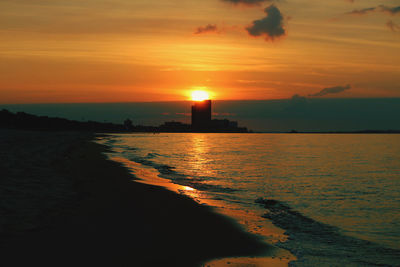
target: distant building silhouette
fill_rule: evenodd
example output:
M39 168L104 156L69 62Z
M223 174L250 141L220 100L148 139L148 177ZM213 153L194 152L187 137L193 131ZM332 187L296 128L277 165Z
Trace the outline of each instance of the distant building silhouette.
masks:
M162 132L191 132L191 125L180 122L172 121L168 122L166 122L163 124L159 126L159 131Z
M196 101L192 107L192 118L191 116L192 121L191 130L195 132L248 132L247 128L243 127L238 127L238 123L236 121L232 121L225 119L212 119L212 100L204 100L202 101ZM173 125L179 129L186 129L183 125L177 126L179 125Z
M210 128L211 124L211 107L212 105L211 100L205 100L201 101L196 101L192 107L192 118L191 116L192 122L192 128L195 130L205 130Z
M126 130L131 131L133 129L133 125L132 120L128 119L127 118L124 122L124 126Z

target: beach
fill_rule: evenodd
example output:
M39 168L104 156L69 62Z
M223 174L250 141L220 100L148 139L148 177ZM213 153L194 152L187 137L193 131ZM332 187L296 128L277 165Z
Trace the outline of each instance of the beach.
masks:
M89 133L37 132L0 130L1 179L0 184L0 233L1 237L0 246L2 266L19 266L29 264L39 264L47 266L73 265L146 266L200 266L211 259L246 256L264 256L273 255L275 248L264 242L257 236L246 232L232 219L216 213L208 206L199 204L186 196L174 193L163 188L132 181L134 177L121 164L108 160L102 153L107 151L107 147L91 142L96 136ZM221 265L228 264L222 260Z

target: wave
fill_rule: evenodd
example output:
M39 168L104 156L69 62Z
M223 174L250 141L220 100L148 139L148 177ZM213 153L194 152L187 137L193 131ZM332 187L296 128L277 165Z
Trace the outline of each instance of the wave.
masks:
M122 145L115 145L118 143L118 139L109 138L103 138L103 143L110 148L112 152L118 153L123 157L129 160L140 164L146 166L151 167L155 169L160 173L159 177L167 179L176 184L184 186L188 186L197 190L202 191L221 193L229 193L234 192L239 190L227 187L211 184L205 183L209 180L216 180L211 177L205 177L199 176L195 177L186 175L175 170L177 168L165 164L161 164L157 163L152 160L159 157L164 157L168 158L168 156L153 152L149 152L144 156L135 155L135 152L142 150L137 147L128 146Z
M174 183L181 185L190 187L196 189L200 191L217 192L222 193L229 193L234 192L239 190L212 184L207 184L206 181L210 178L198 176L196 177L186 175L176 171L175 167L164 164L159 164L153 161L149 160L149 158L154 158L155 156L159 156L157 153L149 153L146 157L132 156L129 157L129 160L133 161L140 164L151 167L155 169L160 173L160 177L171 180ZM158 155L152 155L149 157L149 154L156 154Z
M157 153L151 152L152 153L148 153L146 157L148 159L156 158L157 157L161 156L161 155Z
M273 224L285 230L288 237L287 241L277 243L277 245L288 250L296 256L298 260L290 263L293 266L397 266L400 262L400 251L393 249L384 247L372 242L348 236L341 233L339 228L319 222L311 218L307 217L295 210L285 203L272 199L259 198L255 202L263 206L268 211L262 216L270 220Z

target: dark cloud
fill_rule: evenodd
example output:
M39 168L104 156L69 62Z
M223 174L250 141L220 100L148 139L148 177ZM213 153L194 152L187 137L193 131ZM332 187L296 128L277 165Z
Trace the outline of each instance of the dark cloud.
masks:
M393 21L389 20L386 24L386 25L391 31L396 32L400 32L400 25L394 23Z
M238 115L236 113L222 112L213 112L212 115L215 116L222 116L227 117L225 116L230 116L230 117Z
M291 99L293 102L298 102L296 103L301 102L302 102L302 103L306 101L306 97L302 96L298 94L294 94L296 95L293 95Z
M195 34L201 34L213 32L218 32L218 30L217 25L211 24L207 24L209 25L203 26L198 27L194 33Z
M384 5L380 5L379 7L381 11L386 12L392 15L400 14L400 6L394 7L389 7Z
M356 9L350 12L349 12L345 14L356 15L364 15L373 12L382 12L387 13L391 15L395 15L400 14L400 6L395 7L391 7L384 5L378 5L380 6L366 8L362 9Z
M286 32L283 26L283 21L284 19L279 9L275 5L271 5L264 9L267 16L259 20L253 21L252 25L246 28L249 34L256 37L261 36L265 36L265 40L273 40L286 34Z
M342 92L351 88L351 87L349 84L345 86L338 86L326 88L323 89L319 92L315 94L311 94L308 96L314 97L319 96L323 96L329 94L334 94Z
M376 10L376 7L372 7L370 8L358 9L352 10L352 11L347 13L347 14L354 15L364 15L368 13L373 12Z
M297 105L303 105L307 103L307 98L303 96L297 94L293 95L289 102L293 105L299 106Z
M263 2L271 2L274 0L221 0L224 2L228 2L237 5L241 4L244 5L251 6L255 5L259 5Z
M287 104L284 108L283 110L287 112L291 112L295 111L302 112L307 110L308 99L306 97L296 94L295 94L288 100Z

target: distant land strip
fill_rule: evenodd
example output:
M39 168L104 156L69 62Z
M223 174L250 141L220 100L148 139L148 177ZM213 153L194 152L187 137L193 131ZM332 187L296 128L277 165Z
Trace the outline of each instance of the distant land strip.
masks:
M18 112L14 113L4 109L0 111L0 129L38 130L45 131L85 131L94 132L117 133L142 132L149 132L153 133L162 132L176 132L180 133L189 132L193 132L188 124L184 124L179 122L172 123L165 123L159 126L155 126L133 125L131 120L127 119L125 120L124 124L111 123L92 121L87 121L85 122L55 117L39 116L23 112ZM287 133L310 134L385 134L399 134L400 130L390 129L384 130L365 129L367 130L351 131L300 131L292 130L288 132L254 132L257 133ZM206 132L226 132L247 133L251 133L253 132L245 130L237 131L216 131L211 130Z

